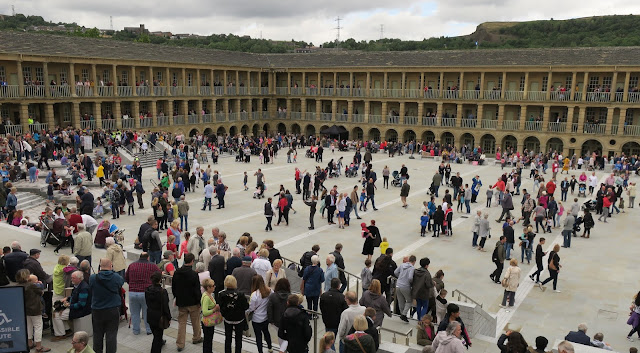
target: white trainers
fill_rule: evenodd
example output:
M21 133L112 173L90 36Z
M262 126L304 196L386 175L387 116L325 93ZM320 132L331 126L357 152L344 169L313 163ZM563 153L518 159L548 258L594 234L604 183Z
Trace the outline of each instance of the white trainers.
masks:
M629 342L634 342L634 339L630 336L628 336L627 339Z
M562 293L561 292L560 290L554 290L554 292L558 293Z

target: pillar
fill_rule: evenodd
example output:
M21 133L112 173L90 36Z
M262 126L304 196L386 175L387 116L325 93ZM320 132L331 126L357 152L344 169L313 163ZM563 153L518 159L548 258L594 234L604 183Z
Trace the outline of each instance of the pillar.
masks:
M316 120L320 120L321 119L322 107L322 101L320 100L316 100Z
M520 106L520 114L519 125L520 129L524 129L525 124L526 126L527 113L527 105L525 104L521 105ZM502 128L500 125L498 128Z
M196 116L198 117L197 122L197 124L201 124L203 120L202 117L202 109L203 107L201 98L196 101Z
M120 102L116 101L113 106L113 113L116 123L116 129L122 129L122 118L121 107Z
M440 73L439 84L439 98L442 98L444 94L444 77L445 73L443 72ZM439 114L441 114L441 109L438 110ZM438 116L439 122L441 118L442 117ZM442 107L439 103L438 107L440 108ZM440 122L437 124L440 125Z
M628 97L630 80L630 76L631 72L627 72L625 77L625 81L623 89L624 89L623 94L623 102L627 102L628 101Z
M322 77L320 72L318 72L317 75L317 87L318 95L321 90L322 86L322 80L321 82Z
M614 72L613 74L612 81L610 89L610 100L611 102L615 102L616 97L616 93L617 89L616 90L617 82L618 72Z
M102 123L101 106L102 102L94 102L94 107L93 105L94 110L93 115L96 122L96 127L97 129L101 129L102 127Z
M399 123L401 124L404 122L406 109L405 104L405 102L400 102L399 111L400 118Z
M608 107L607 111L607 115L605 129L605 135L609 135L611 134L612 126L613 119L614 107ZM620 116L619 121L622 119L623 121L625 117ZM623 132L622 130L617 133L622 134Z
M98 96L98 91L99 81L97 73L97 69L96 64L91 64L91 79L94 83L93 90L93 96ZM45 76L46 74L48 78L48 72L45 71Z
M523 100L527 100L528 99L529 81L529 72L526 72L525 75L525 82L523 96Z
M462 98L462 91L466 89L464 83L464 74L466 74L462 71L459 75L459 82L458 86L459 98Z
M212 68L210 71L210 78L209 82L210 92L211 95L214 95L214 75L214 71ZM215 111L212 112L215 113Z
M118 92L118 87L119 85L117 73L117 65L113 64L115 65L112 65L113 79L113 96L116 97L119 95ZM71 68L70 70L70 76L73 78ZM75 85L75 82L73 82L73 85ZM75 95L75 90L74 92L74 97ZM117 118L115 119L119 118L121 117L115 117Z
M347 112L348 116L347 115L347 120L351 122L352 120L353 122L353 111L354 105L353 100L348 100Z
M153 68L154 67L150 66L148 68L148 88L149 90L148 95L150 96L154 96L154 81ZM152 103L155 104L155 102Z
M173 105L174 100L169 100L167 106L167 113L164 115L168 117L168 122L169 126L173 125L174 121L173 120L173 112L174 114Z
M551 94L551 88L553 85L553 72L549 71L548 74L547 84L545 98L546 96L545 100L549 101Z
M29 131L29 125L28 120L29 116L28 107L28 103L21 103L20 106L20 119L19 123L22 127L23 134Z
M401 80L401 97L405 97L405 86L406 74L403 70ZM403 116L403 114L400 115Z
M69 67L69 73L68 84L70 87L70 89L72 97L76 97L77 96L75 86L76 88L75 73L75 64L70 62ZM21 62L18 62L18 66L19 84L21 85L20 90L20 91L22 95L24 80L22 73ZM114 95L117 95L117 89L114 88ZM114 71L114 75L116 66L114 65L113 67Z
M134 96L138 96L137 87L136 82L138 81L136 75L136 68L135 66L131 66L131 78L129 84L132 88L132 95Z
M248 71L246 72L247 76L247 81L245 82L245 86L247 94L251 94L251 90L250 88L252 87L251 76L251 71Z
M442 124L442 116L444 112L443 103L438 101L437 106L436 116L437 120L436 125L439 126L443 125ZM441 79L441 84L442 82L442 77ZM442 93L442 90L441 91Z
M367 97L370 97L370 92L371 78L371 74L372 73L368 72L366 74L366 82L365 93ZM367 114L367 118L368 120L368 116Z
M422 72L420 74L420 81L418 89L423 90L426 85L425 82L425 74L426 73Z
M370 101L368 100L366 100L364 104L364 113L365 117L364 118L364 123L369 123L370 107ZM369 72L368 75L369 77ZM368 87L367 88L368 90Z
M151 105L150 109L152 117L152 127L156 127L158 126L157 121L157 102L153 101L152 103L151 101Z
M618 123L618 127L617 134L620 135L624 135L624 127L627 109L628 108L620 108L620 114ZM608 124L610 123L608 122L607 122Z
M498 129L502 129L503 121L504 121L505 109L505 105L503 104L499 104L498 111L498 118L497 127Z
M505 72L503 72L502 77L501 98L502 99L506 98L505 97L505 95L507 84L507 73Z
M337 76L337 72L334 72L333 75L333 87L334 85L333 94L331 95L336 95L337 91L337 90L339 87L339 85L337 81L338 80Z
M238 94L239 80L239 72L237 69L235 72L235 83L234 85L236 89L236 94Z
M582 106L580 107L579 108L578 129L578 132L582 132L584 126L586 114L586 107Z
M304 98L302 98L301 101L301 120L306 120L307 104L307 100Z
M417 115L420 121L424 114L424 106L420 101L418 104L418 108Z
M166 93L168 96L172 95L171 89L170 88L172 85L170 74L170 70L167 66L167 68L165 68L165 81Z
M45 97L49 97L50 95L50 84L48 68L48 64L47 62L43 62L42 64L43 66L43 70L44 82L43 82L45 89ZM94 89L94 93L95 95L95 91Z
M479 99L483 99L484 98L485 84L485 72L481 72L480 87L479 95ZM504 86L504 82L503 80L503 84Z
M550 118L550 106L548 105L544 105L543 108L543 114L542 131L547 131ZM549 92L546 93L549 94Z
M54 103L46 103L45 108L45 117L44 121L52 131L55 129Z
M455 125L456 127L460 127L461 126L461 122L464 117L463 116L464 112L463 111L463 104L459 103L461 104L457 104L456 119Z
M572 100L574 99L577 86L577 72L573 71L575 72L572 72L571 95L570 100Z
M585 71L583 81L583 85L581 101L584 102L586 101L587 91L587 89L589 82L588 83L589 73ZM582 113L582 107L581 109L581 115ZM586 110L585 113L586 115ZM584 118L583 121L584 123Z
M139 101L134 99L132 102L132 110L130 118L135 120L134 121L134 127L136 128L140 128L139 110ZM134 90L135 92L135 88L134 86Z
M481 128L482 124L483 117L484 111L484 105L482 104L478 104L477 108L477 112L476 117L477 123L476 128Z
M301 85L302 91L301 89L301 94L304 95L306 94L306 90L307 86L306 81L306 73L304 70L302 73L302 81L300 87Z
M201 79L200 69L196 69L196 85L195 85L197 89L196 94L196 95L200 95L200 87L202 86Z
M350 72L349 75L349 96L353 96L353 90L355 85L354 80L354 76L353 72Z
M18 82L19 90L18 95L20 96L24 96L24 80L22 68L22 64L21 60L16 62L17 70ZM74 94L75 96L75 90L72 90ZM75 82L73 82L73 86L75 86ZM72 65L74 64L69 64Z
M336 121L337 102L337 101L338 100L333 99L331 105L332 108L331 121ZM335 84L334 86L334 91L335 89ZM335 78L335 74L334 72L334 76Z
M291 95L291 73L289 72L287 72L287 95ZM287 105L287 110L289 110L289 105ZM288 113L287 111L287 115L289 115Z
M291 119L292 103L292 99L288 98L286 100L286 106L287 112L286 110L286 115L285 119L289 120ZM289 89L290 91L290 86Z
M388 118L389 113L386 100L385 102L384 100L382 103L382 121L384 124Z
M383 77L383 95L381 96L386 97L387 95L387 85L388 75L386 71L385 70Z
M74 128L80 128L80 103L76 102L73 102L72 105L71 119L71 123ZM21 111L24 106L26 106L27 105L21 104ZM23 128L26 124L26 119L24 123L23 124Z

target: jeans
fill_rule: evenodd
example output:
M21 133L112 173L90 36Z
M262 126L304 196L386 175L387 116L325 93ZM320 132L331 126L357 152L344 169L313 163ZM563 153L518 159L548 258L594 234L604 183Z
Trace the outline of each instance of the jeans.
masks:
M506 252L506 257L508 261L511 257L511 251L513 248L513 243L506 242L505 244Z
M242 353L242 338L243 330L245 323L244 321L238 324L230 324L224 321L225 333L225 353L231 353L232 340L235 332L235 353Z
M532 274L531 277L531 278L536 277L536 283L540 282L540 274L541 274L543 270L543 266L542 263L537 263L537 271Z
M526 246L521 246L521 263L524 263L525 258L525 254L528 262L530 262L532 253L532 249L530 247Z
M355 213L356 217L361 217L358 215L358 211L357 202L354 202L352 209Z
M602 220L602 218L604 218L604 222L607 223L607 219L609 216L609 207L601 209L603 210L602 214L598 218L598 220Z
M160 250L156 251L149 251L149 258L150 262L155 263L153 264L158 264L162 259L161 260L162 255L162 251Z
M429 303L428 299L423 300L421 299L416 299L416 315L417 313L419 319L425 314L427 313L428 309L428 303Z
M93 309L92 312L93 340L93 348L95 353L103 353L103 343L106 334L106 353L115 353L117 350L117 337L120 315L120 307L112 307L114 308L100 309Z
M272 228L272 218L274 217L270 216L266 216L267 224L265 228L265 232L266 231L274 230Z
M434 191L435 197L436 197L440 196L438 195L438 191L440 186L439 185L437 186L434 185Z
M512 291L505 290L504 293L502 303L503 306L505 306L508 298L509 301L509 306L514 306L515 298L515 293L516 292Z
M566 202L567 198L568 190L562 190L561 193L561 201L562 201Z
M180 225L182 230L187 231L188 229L188 215L180 215ZM183 225L184 223L184 227Z
M203 346L203 353L213 353L213 347L212 349L213 344L212 341L214 336L215 328L214 326L208 327L204 326L204 324L202 324L202 329L204 337Z
M564 239L563 244L564 247L569 248L570 248L571 243L571 239L572 231L570 230L563 230L562 233Z
M151 329L147 321L147 307L145 299L145 292L129 292L129 306L131 314L131 320L133 328L133 333L136 335L140 333L140 314L142 310L142 317L144 321L146 328L146 332L150 334Z
M157 169L157 176L160 181L161 178L161 169Z
M319 296L308 296L306 297L307 301L307 306L308 310L318 311L318 304Z
M163 334L164 330L160 327L151 325L151 331L153 335L153 339L151 347L151 353L160 353L162 349L163 343Z
M457 198L458 193L459 191L459 187L453 187L453 200L456 200Z
M469 214L470 212L470 200L467 200L465 199L464 203L466 207L466 213Z
M475 247L478 245L477 241L479 236L478 232L473 232L472 246Z
M367 198L365 202L364 207L366 209L368 202L371 201L372 206L375 210L376 209L375 204L375 198L374 200L375 195L369 195L371 196L367 196Z
M496 269L492 274L493 277L495 282L496 281L499 282L500 280L501 274L503 270L504 264L503 262L497 261L493 263L496 265Z
M269 331L269 324L268 320L263 321L265 322L260 323L252 322L252 324L256 338L256 343L258 352L261 353L263 352L262 336L264 335L267 344L268 350L272 349L272 344L271 337Z
M210 212L211 210L211 198L209 198L205 197L203 206L202 210L205 210L208 204L209 210Z
M550 275L550 277L543 281L541 284L544 285L550 281L553 280L553 288L555 291L557 287L558 271L556 270L549 269Z
M411 287L397 287L396 290L398 305L402 315L406 316L412 306Z

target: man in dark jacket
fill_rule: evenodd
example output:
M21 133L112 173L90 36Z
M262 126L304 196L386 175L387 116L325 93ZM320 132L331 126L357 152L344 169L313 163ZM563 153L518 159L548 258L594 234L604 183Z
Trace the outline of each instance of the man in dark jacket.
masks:
M322 319L325 326L325 331L330 331L337 334L341 314L348 306L343 295L339 290L341 283L338 278L333 278L331 281L331 288L320 296L320 310L322 314Z
M86 188L82 188L82 193L78 196L80 196L81 203L80 208L82 216L83 215L93 215L94 201L94 196ZM77 192L80 193L80 191Z
M146 250L143 245L147 242L144 240L146 234L149 229L152 229L152 224L155 220L154 216L150 215L147 220L148 221L144 223L140 226L138 234L138 241L140 242L141 248L144 252L148 251L148 247Z
M587 328L586 324L582 323L578 325L578 330L569 332L564 339L570 342L591 346L591 341L590 337L586 334Z
M304 310L299 307L298 296L292 293L287 300L287 308L284 313L282 321L278 331L278 338L289 341L288 342L287 352L305 353L308 352L308 343L311 339L312 335L312 329L309 322L309 317Z
M335 245L334 251L330 254L334 255L335 259L335 263L337 267L343 270L345 270L344 260L341 254L342 248L343 250L343 246L340 242ZM343 271L339 271L339 277L341 284L339 291L343 293L347 286L347 282L345 273Z
M223 283L226 275L225 270L225 260L223 256L219 254L218 248L215 246L213 246L209 249L214 248L213 254L208 264L208 270L210 274L210 278L213 280L216 285L214 292L216 298L219 291L224 288Z
M269 254L268 259L273 266L273 262L277 259L282 259L278 249L275 249L273 240L268 239L263 241L266 247L269 252Z
M506 238L505 236L501 236L499 241L496 243L496 247L492 255L492 260L496 266L496 270L489 277L496 283L501 283L500 280L501 274L503 270L504 264L506 257L506 252L505 248Z
M69 319L72 320L87 316L87 315L91 314L91 291L89 290L89 286L84 280L84 274L80 271L76 271L72 273L71 280L74 286L70 297L65 298L64 301L69 303Z
M502 208L502 212L500 216L496 221L497 222L502 222L503 217L506 216L510 218L513 216L509 212L514 209L513 204L512 196L509 192L505 192L504 194L503 192L503 197L501 202Z
M242 266L241 251L238 247L232 249L232 255L227 261L226 271L226 275L230 275L232 274L234 269L238 267Z
M368 327L364 332L372 337L375 345L376 352L378 351L380 342L379 335L378 331L375 325L376 311L373 307L369 307L365 309L364 315L367 321ZM352 326L348 333L348 335L354 334L355 330Z
M192 343L197 344L203 342L201 335L200 318L200 300L201 296L200 289L200 283L198 275L192 268L195 257L191 252L184 255L184 265L174 272L172 283L172 292L175 298L179 313L178 319L179 325L176 343L178 351L184 350L186 332L187 316L189 316L191 320L193 331Z
M253 276L257 274L255 270L251 266L252 260L250 256L244 256L242 259L242 266L235 268L232 273L233 277L235 277L237 281L237 291L245 295L251 295L251 289Z
M513 226L514 223L508 216L505 221L505 223L503 227L503 234L506 238L505 249L506 247L506 259L507 261L511 259L511 251L514 249L515 237Z
M390 275L395 277L394 271L395 272L397 265L393 259L393 248L387 248L385 253L376 259L373 270L372 275L372 279L376 279L380 280L382 293L386 295L387 300L390 301L392 298L390 294L390 287L387 279Z
M24 260L23 268L28 269L32 274L37 276L39 281L45 284L49 284L52 283L52 276L48 274L43 270L42 266L39 261L41 250L39 249L30 249L30 256Z
M414 271L411 291L411 295L416 301L416 311L419 319L428 312L429 299L434 297L433 286L434 288L432 277L428 269L430 262L429 258L424 257L420 261L420 267Z
M89 288L92 294L91 307L92 311L93 341L93 348L95 352L103 352L103 341L106 341L106 353L116 352L117 346L117 335L120 318L121 296L121 291L124 280L120 275L113 271L113 266L111 261L106 258L101 258L99 272L90 276L89 283Z
M299 277L302 277L305 268L312 265L311 260L312 255L317 255L317 254L320 249L319 245L315 244L314 246L313 244L311 251L308 251L304 253L300 259L300 263L301 267L298 273Z
M12 252L4 256L3 259L6 272L9 279L14 282L16 281L15 275L19 270L24 268L23 263L29 256L26 252L22 251L19 242L13 241L11 245Z

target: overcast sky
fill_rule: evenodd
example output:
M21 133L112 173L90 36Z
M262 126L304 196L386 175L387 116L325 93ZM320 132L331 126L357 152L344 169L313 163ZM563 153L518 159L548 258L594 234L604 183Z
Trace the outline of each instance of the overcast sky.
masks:
M193 33L205 35L216 33L229 33L280 40L302 40L316 44L336 39L337 16L341 17L341 40L352 37L358 40L380 39L380 25L384 25L384 37L417 40L430 37L463 35L473 32L479 23L490 21L518 21L542 19L564 19L597 15L630 14L640 14L640 1L618 0L535 0L435 0L427 1L405 0L270 0L183 0L179 2L163 0L106 0L90 1L68 0L13 0L0 5L0 13L10 14L12 2L17 13L43 16L46 20L72 22L88 27L109 28L109 16L113 16L113 29L121 29L126 26L137 26L142 23L151 31L169 31L173 33Z

